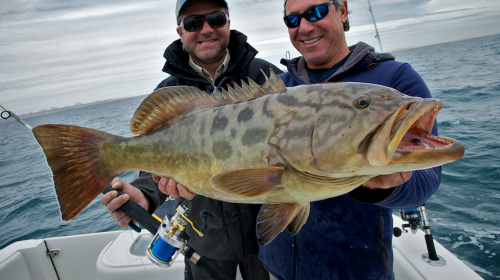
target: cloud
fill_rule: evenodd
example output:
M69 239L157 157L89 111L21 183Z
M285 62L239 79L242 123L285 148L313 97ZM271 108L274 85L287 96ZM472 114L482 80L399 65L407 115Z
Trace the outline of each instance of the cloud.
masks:
M0 10L0 37L8 39L0 41L0 73L0 103L8 104L24 113L36 111L40 109L69 105L79 102L91 102L95 100L145 94L151 91L161 79L167 76L160 71L163 64L162 54L167 44L178 37L174 28L168 27L167 21L172 17L165 17L165 13L172 11L172 9L163 10L165 3L156 1L138 3L131 1L130 3L106 1L95 3L86 0L80 5L68 4L64 1L23 2L11 1Z
M104 99L147 94L167 75L161 71L164 61L162 56L165 47L177 38L174 11L175 1L148 0L139 2L130 0L115 1L109 0L70 1L60 0L43 1L38 0L2 0L0 7L0 87L0 103L20 113L34 112L45 108L58 107ZM497 33L500 16L500 1L494 0L460 1L450 0L430 0L424 1L402 0L371 0L372 6L385 50L412 47ZM300 55L289 42L287 29L283 23L283 1L230 0L231 28L244 32L248 37L249 42L259 50L258 56L278 65L280 60L289 50L291 58ZM349 44L362 40L377 46L366 0L353 0L348 2L350 11L351 30L346 34Z

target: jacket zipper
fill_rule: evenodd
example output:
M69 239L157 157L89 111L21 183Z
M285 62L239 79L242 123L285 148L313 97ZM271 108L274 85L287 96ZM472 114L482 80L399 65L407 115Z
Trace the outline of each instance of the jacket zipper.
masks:
M387 276L391 275L391 273L389 255L387 248L384 242L384 217L379 215L378 220L378 237L379 245L381 250L384 266L384 272L385 276Z
M299 268L298 263L299 262L298 258L299 254L298 249L299 251L298 244L298 240L297 235L293 236L292 237L292 253L291 266L292 264L291 271L291 280L297 280L298 278L298 272Z

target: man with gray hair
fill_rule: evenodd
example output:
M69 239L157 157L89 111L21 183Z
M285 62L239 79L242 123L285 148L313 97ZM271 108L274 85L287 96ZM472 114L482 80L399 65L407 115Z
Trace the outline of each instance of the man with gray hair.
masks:
M406 209L421 206L436 190L440 184L441 168L437 167L424 170L402 172L374 177L350 193L310 204L310 214L306 223L296 235L292 236L285 230L267 245L260 248L259 256L268 270L278 279L346 280L351 279L394 279L392 241L392 209ZM376 53L373 48L362 42L348 47L344 32L349 30L347 0L337 0L326 2L322 0L285 0L284 22L288 28L290 41L302 56L289 60L281 60L287 66L288 72L280 75L287 87L304 84L326 82L362 82L382 85L394 88L407 95L431 98L430 92L422 79L408 63L395 62L393 55ZM432 134L437 136L437 129L435 124Z
M257 214L261 205L237 204L219 201L191 193L181 184L170 178L156 178L154 182L151 174L142 173L140 178L129 184L117 178L113 180L112 187L126 194L118 197L116 192L109 192L102 197L101 203L109 206L108 211L121 226L126 226L132 219L118 209L115 214L111 209L117 209L130 198L152 213L169 195L176 199L176 204L182 204L188 207L190 216L195 223L204 233L203 237L198 236L191 227L187 227L186 232L189 237L188 244L200 254L219 266L229 277L236 277L238 267L244 280L269 280L269 275L258 258L258 246L255 228ZM250 78L261 85L266 81L259 69L263 69L268 76L270 67L275 73L283 72L270 63L255 57L258 51L246 42L247 36L235 30L230 30L230 22L227 2L216 0L178 0L176 5L177 31L180 38L168 46L164 54L166 61L163 71L171 75L159 84L157 88L169 86L192 86L202 89L209 94L220 88L224 88L233 83ZM210 279L196 265L187 260L186 265L185 279Z

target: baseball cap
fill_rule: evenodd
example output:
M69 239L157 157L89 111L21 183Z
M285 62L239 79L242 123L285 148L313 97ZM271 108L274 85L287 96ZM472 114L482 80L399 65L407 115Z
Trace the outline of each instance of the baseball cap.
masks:
M175 12L176 10L176 17L178 21L178 19L183 9L189 5L190 4L196 2L200 2L203 0L177 0L176 7ZM226 1L222 0L209 0L219 4L223 7L227 9L228 7L228 5Z

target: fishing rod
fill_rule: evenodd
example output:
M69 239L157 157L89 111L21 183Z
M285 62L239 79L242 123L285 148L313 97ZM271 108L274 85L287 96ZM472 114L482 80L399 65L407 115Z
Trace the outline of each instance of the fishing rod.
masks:
M422 259L427 263L434 266L443 266L447 264L443 257L437 255L437 254L434 242L426 212L425 203L419 207L412 209L402 209L400 213L402 220L408 222L402 225L403 230L408 227L410 228L412 233L415 234L417 231L422 222L427 251L427 253L422 254ZM400 229L394 231L394 235L397 237L401 235L402 231Z
M23 126L31 131L32 129L32 127L26 123L18 116L13 112L9 110L8 110L3 106L0 103L0 107L2 111L1 114L1 118L5 120L9 120L7 119L12 118L14 119Z
M205 257L201 256L192 248L187 243L187 236L185 232L187 224L190 224L192 228L202 236L201 232L197 230L190 219L187 214L188 210L184 205L178 205L177 212L170 220L167 216L162 220L155 215L151 215L142 207L138 204L129 200L122 205L120 209L133 219L137 221L154 236L148 247L146 254L149 259L155 264L161 267L170 267L178 255L182 254L193 263L208 276L212 279L217 280L234 280L234 278L227 276L223 270L218 266ZM103 194L113 190L110 184L103 192ZM116 190L120 196L124 193ZM132 226L133 229L137 231L137 226Z
M372 19L376 34L375 37L378 41L380 46L381 52L383 52L382 44L380 36L376 23L372 8L369 0L367 0L369 9L368 9L371 15Z
M200 268L206 275L215 280L235 280L226 275L224 271L218 266L205 257L199 255L194 249L187 245L187 240L185 231L187 223L190 223L194 230L197 231L193 224L187 216L187 207L179 206L176 214L169 220L166 216L163 221L154 215L150 215L146 210L139 205L130 201L128 201L119 208L133 219L140 222L142 226L155 236L150 244L146 253L148 258L158 266L169 267L180 253ZM0 114L1 118L5 120L12 118L32 132L32 127L25 122L17 115L13 112L0 105L2 111ZM106 193L113 190L110 184L102 193ZM140 232L140 228L130 223L130 226L136 231ZM123 194L118 191L118 195Z

